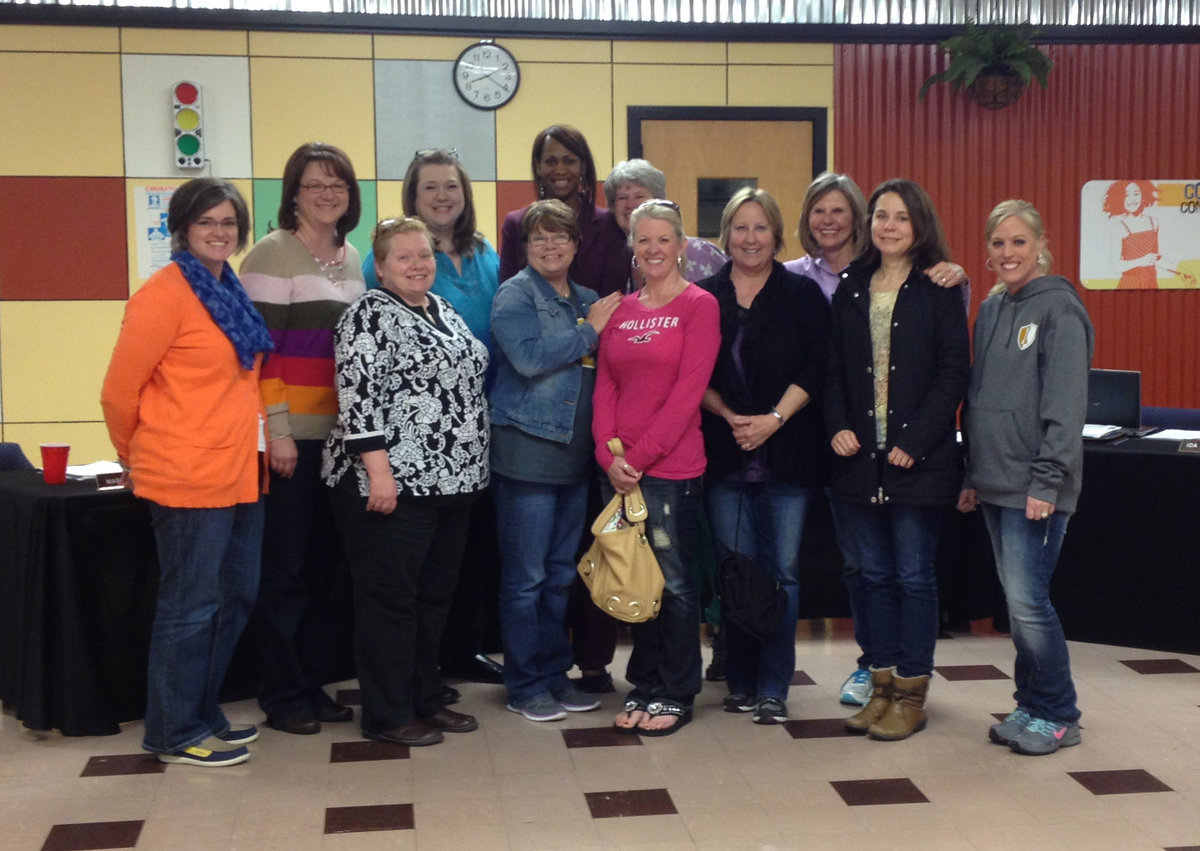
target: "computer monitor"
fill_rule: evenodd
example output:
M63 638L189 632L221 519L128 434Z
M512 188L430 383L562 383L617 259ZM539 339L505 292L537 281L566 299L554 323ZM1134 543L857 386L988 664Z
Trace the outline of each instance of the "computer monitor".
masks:
M1088 381L1088 410L1086 422L1090 424L1109 425L1136 429L1141 427L1141 373L1135 370L1090 369Z

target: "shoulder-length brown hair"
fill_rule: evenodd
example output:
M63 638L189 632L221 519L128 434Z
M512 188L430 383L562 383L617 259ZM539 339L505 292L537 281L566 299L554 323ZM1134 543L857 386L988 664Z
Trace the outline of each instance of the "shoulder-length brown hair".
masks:
M471 255L485 238L477 230L477 222L470 177L455 155L443 148L418 152L408 167L404 178L403 191L403 210L406 217L417 217L416 200L421 168L426 165L450 165L456 169L464 197L464 209L455 222L452 239L454 251L461 255Z
M310 162L321 162L326 172L347 183L349 190L349 201L347 210L336 224L335 243L339 246L344 244L346 235L358 225L361 214L361 195L353 166L345 152L335 146L318 142L304 144L292 154L285 166L278 218L278 227L293 231L298 227L295 199L300 190L300 181L304 171Z
M905 179L891 179L880 184L873 192L868 203L868 228L873 217L878 200L883 194L894 193L899 196L907 208L914 238L913 244L909 251L909 258L915 269L922 270L950 259L950 253L933 203L925 191L915 182ZM859 256L871 266L878 266L880 262L880 252L869 237L860 248Z

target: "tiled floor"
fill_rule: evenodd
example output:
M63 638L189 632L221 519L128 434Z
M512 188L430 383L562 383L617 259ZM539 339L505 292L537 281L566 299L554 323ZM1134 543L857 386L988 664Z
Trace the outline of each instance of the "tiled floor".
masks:
M265 728L248 764L220 770L161 764L140 753L141 724L129 724L115 737L72 738L27 732L9 713L0 717L0 849L154 848L159 849L568 849L633 847L663 849L850 849L867 847L925 849L1200 849L1200 657L1087 644L1071 644L1084 725L1083 744L1046 758L1021 757L987 741L987 726L1011 708L1012 647L1008 637L976 633L939 641L927 730L902 743L875 742L843 733L837 691L856 653L844 622L801 622L788 724L764 728L721 710L724 685L706 682L693 723L673 737L640 739L609 730L622 696L606 695L603 710L539 725L506 711L501 687L464 683L461 708L480 717L481 729L430 748L409 749L361 740L356 724L329 725L317 736L295 738ZM248 701L226 707L235 722L261 722L256 706ZM628 648L621 648L614 672L621 672Z

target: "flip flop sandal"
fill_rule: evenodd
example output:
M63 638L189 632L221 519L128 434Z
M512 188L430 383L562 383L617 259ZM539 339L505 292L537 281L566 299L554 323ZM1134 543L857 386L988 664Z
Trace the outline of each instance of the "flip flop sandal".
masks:
M642 699L630 697L624 702L623 711L628 718L633 712L640 711L644 712L647 711L647 703ZM643 732L635 725L630 727L624 727L617 725L614 721L613 729L620 733L631 734L635 734Z
M693 714L692 708L671 700L662 700L649 703L644 710L652 717L673 716L677 719L672 726L659 729L646 729L639 727L635 728L639 735L649 737L662 737L672 735L692 720Z

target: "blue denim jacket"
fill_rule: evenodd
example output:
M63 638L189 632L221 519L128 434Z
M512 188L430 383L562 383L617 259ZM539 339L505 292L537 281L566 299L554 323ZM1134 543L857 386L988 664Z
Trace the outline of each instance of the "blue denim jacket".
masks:
M595 348L599 337L590 325L579 322L570 300L557 294L549 283L529 266L500 285L492 306L492 331L495 342L496 376L489 395L493 425L513 425L534 436L563 443L571 442L576 408L582 382L581 359ZM594 291L571 282L570 286L586 314L587 308L599 298Z

